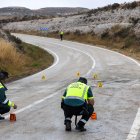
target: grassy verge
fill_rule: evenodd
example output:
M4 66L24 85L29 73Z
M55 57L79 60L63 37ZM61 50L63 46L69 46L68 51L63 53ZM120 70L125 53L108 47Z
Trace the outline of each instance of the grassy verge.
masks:
M19 79L29 75L31 75L40 71L47 68L48 67L52 64L54 60L53 56L44 50L36 46L22 42L19 47L20 48L22 49L22 52L21 52L15 48L14 49L14 45L3 40L3 44L0 44L0 52L4 52L0 54L0 69L1 69L5 70L9 72L9 78L7 81L7 82ZM6 48L7 46L7 49L5 50L2 48Z

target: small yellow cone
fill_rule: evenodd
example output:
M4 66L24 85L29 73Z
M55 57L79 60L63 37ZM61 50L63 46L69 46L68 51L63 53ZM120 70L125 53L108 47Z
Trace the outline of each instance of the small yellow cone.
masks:
M44 74L42 77L42 80L46 80L46 76Z
M77 72L77 76L80 77L80 72Z
M99 88L103 87L103 83L102 82L98 82L98 86Z
M93 79L97 79L98 78L97 74L93 74Z

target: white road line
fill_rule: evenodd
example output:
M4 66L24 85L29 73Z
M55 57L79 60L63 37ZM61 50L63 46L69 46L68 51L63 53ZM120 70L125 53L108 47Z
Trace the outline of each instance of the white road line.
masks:
M57 65L59 61L59 59L58 55L49 49L47 48L48 49L44 49L46 50L52 54L55 58L55 60L54 64L49 67L46 69L44 70L48 70Z
M140 108L139 108L134 121L128 136L126 140L135 140L137 136L138 132L140 128Z

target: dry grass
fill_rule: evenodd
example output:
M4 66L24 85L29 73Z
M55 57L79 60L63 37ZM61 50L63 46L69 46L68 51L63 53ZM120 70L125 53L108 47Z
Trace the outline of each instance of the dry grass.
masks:
M12 43L6 41L1 38L0 39L0 69L7 70L5 71L10 71L11 74L13 74L22 69L23 69L23 68L26 63L27 59L24 55L17 51L13 44L10 44Z
M31 75L40 71L47 68L47 67L51 66L54 60L53 56L44 50L36 46L22 42L23 43L19 44L19 47L22 48L22 52L19 52L14 46L14 45L2 39L0 39L0 70L6 70L9 74L9 78L5 81L8 82L23 78L23 77Z

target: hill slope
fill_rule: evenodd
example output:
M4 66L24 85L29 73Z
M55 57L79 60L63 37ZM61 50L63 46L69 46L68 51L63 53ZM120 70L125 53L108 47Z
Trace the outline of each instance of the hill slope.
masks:
M63 7L50 7L46 8L42 8L38 10L33 10L39 13L40 14L45 16L47 13L47 15L58 16L70 15L75 14L79 14L80 13L90 11L86 8L82 8L78 7L77 8Z
M57 16L69 15L76 14L84 12L89 11L88 9L84 8L75 8L61 7L57 7L43 8L35 10L33 10L23 7L3 7L5 8L0 8L0 23L11 22L15 21L19 21L30 20L35 19L48 18L52 16L56 17Z

